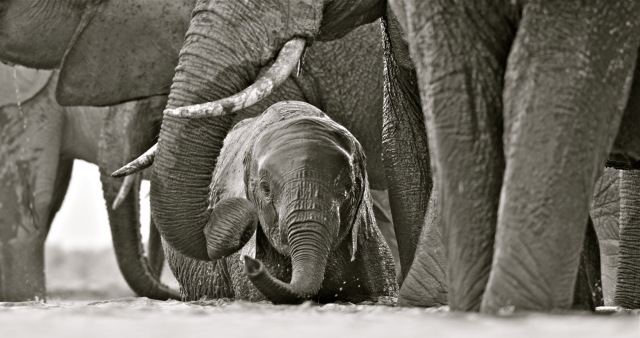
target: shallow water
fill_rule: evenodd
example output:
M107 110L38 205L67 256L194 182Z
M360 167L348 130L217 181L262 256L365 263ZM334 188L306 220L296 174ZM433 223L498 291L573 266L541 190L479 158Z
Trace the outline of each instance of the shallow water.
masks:
M253 303L229 301L203 301L186 303L175 301L157 301L144 298L131 297L105 301L67 301L53 300L48 302L0 303L0 337L111 337L118 336L153 337L243 337L247 336L268 337L414 337L564 337L640 337L640 315L630 313L594 314L573 313L569 314L521 314L499 317L471 314L449 313L446 308L419 309L377 305L334 304L320 305L307 303L297 306L275 306L269 303Z

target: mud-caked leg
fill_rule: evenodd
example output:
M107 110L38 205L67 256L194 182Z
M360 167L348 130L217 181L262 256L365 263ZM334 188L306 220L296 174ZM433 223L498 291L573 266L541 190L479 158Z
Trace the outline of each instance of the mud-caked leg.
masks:
M516 39L510 53L505 80L505 152L506 166L501 196L494 257L489 280L482 304L482 312L494 312L504 309L547 311L554 309L566 309L571 306L579 261L595 181L600 175L617 130L629 90L640 36L638 26L640 4L635 1L594 1L530 1L524 8Z
M40 105L45 104L41 100L26 102L20 111L17 106L6 106L0 109L0 301L21 301L46 298L46 291L44 261L44 244L53 216L59 207L70 177L71 161L60 161L61 134L62 128L62 113L53 109L43 109ZM56 189L63 195L57 196Z
M452 310L477 311L488 279L493 252L493 244L499 196L504 164L502 149L502 82L507 56L514 34L511 1L492 1L416 0L407 2L408 39L412 58L416 66L421 101L426 123L438 196L447 260L446 264L449 289L449 303Z

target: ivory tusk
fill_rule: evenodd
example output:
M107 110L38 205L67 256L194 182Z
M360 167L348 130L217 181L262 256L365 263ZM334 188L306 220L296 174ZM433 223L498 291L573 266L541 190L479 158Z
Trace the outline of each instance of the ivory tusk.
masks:
M117 178L127 176L136 173L145 169L152 165L154 160L157 149L157 142L148 150L143 154L133 161L121 168L112 173L111 176Z
M305 47L305 40L301 38L296 38L289 41L284 45L272 66L259 78L250 86L235 95L212 102L164 110L164 114L168 116L187 118L201 118L221 116L246 108L258 102L272 93L274 89L284 82L291 74L298 64Z
M300 38L296 38L289 41L284 45L272 66L259 78L250 86L241 92L226 98L212 102L164 110L164 114L168 116L187 118L201 118L221 116L243 109L254 104L272 93L274 89L285 81L297 66L302 55L306 43L304 39ZM153 162L158 144L156 144L142 155L122 168L112 173L112 177L123 177L140 171L150 166Z
M135 182L138 175L140 174L133 174L135 175L126 176L115 199L114 200L112 206L112 210L116 210L122 203L125 199Z

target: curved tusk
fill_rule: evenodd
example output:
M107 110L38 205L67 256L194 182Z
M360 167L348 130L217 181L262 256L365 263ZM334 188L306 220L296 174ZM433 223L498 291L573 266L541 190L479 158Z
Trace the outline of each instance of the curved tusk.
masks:
M154 160L157 149L157 142L148 150L143 154L133 161L121 168L112 173L111 176L117 178L130 175L136 173L145 169L152 165Z
M201 118L221 116L249 107L272 93L272 91L286 80L297 66L305 47L305 40L301 38L296 38L289 41L284 45L272 66L259 78L250 86L235 95L212 102L165 110L164 114L168 116L187 118Z
M112 210L116 210L122 203L125 199L135 182L137 177L140 174L133 174L135 175L126 176L115 199L114 200L112 206Z

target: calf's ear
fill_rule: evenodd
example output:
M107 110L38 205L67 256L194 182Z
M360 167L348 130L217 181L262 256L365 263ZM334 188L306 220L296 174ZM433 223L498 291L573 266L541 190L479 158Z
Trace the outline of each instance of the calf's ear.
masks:
M60 105L85 105L98 106L111 105L129 100L161 94L167 94L170 88L178 57L196 0L120 0L116 1L102 1L97 7L92 17L71 48L67 51L62 62L56 97Z

